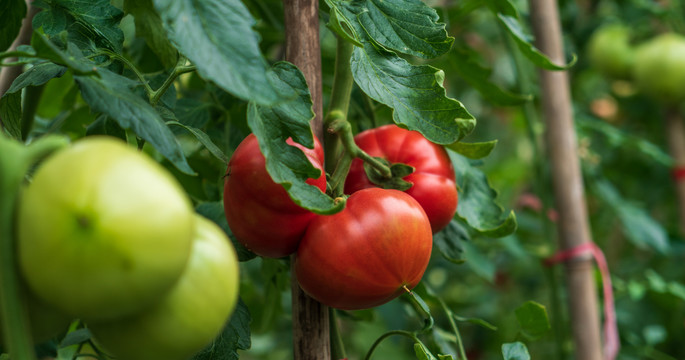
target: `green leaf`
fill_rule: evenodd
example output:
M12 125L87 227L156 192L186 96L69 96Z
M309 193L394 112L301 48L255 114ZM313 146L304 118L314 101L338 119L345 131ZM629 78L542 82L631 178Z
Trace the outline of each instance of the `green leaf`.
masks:
M330 197L314 186L304 183L309 178L317 178L321 172L311 164L302 151L285 143L288 138L309 148L313 148L313 135L309 122L314 116L310 94L303 75L294 65L286 62L281 62L274 65L271 81L280 88L286 88L298 94L298 98L275 106L261 106L251 102L248 108L248 125L258 139L260 149L265 157L267 170L274 182L282 184L295 203L304 208L320 214L330 214L339 211L344 206L343 202L337 203Z
M513 211L506 212L496 201L497 192L491 188L486 176L482 171L471 165L470 161L463 156L450 151L449 154L455 169L459 191L460 200L457 210L457 215L476 231L486 236L493 237L503 237L514 232L517 227L516 217Z
M485 328L493 331L497 331L497 327L494 325L484 320L479 318L465 317L455 315L453 316L456 321L464 322L468 322L472 324L478 325Z
M504 360L530 360L531 358L528 351L527 347L523 343L519 342L515 342L513 343L506 343L502 345L502 353Z
M509 0L485 0L485 4L495 13L501 13L505 15L517 18L519 17L518 11L513 3Z
M21 132L21 119L22 113L21 92L16 92L12 93L8 93L0 98L0 117L8 134L15 139L19 140L22 139Z
M96 118L93 122L88 125L86 129L86 135L90 136L95 135L105 135L119 138L125 141L127 140L125 130L120 127L114 120L110 118L106 115L102 114Z
M17 77L8 90L7 93L11 93L19 91L28 86L39 86L46 83L53 78L60 77L66 72L67 68L48 62L40 64L31 67Z
M21 28L22 22L26 15L27 8L25 0L0 0L0 14L2 14L2 21L0 21L0 52L7 50L17 37Z
M165 124L170 125L176 125L181 127L185 129L195 136L202 145L206 147L209 152L218 159L227 164L228 162L228 158L219 147L215 145L206 133L201 130L197 128L186 125L176 121L170 121Z
M338 7L338 1L334 0L325 0L330 9L330 17L327 26L343 39L352 43L356 46L364 47L360 40L360 36L355 29L355 27L351 24L350 20L346 18Z
M367 1L331 1L337 9L344 8L345 17L357 32L364 32L368 38L387 49L428 59L437 57L448 52L455 38L448 36L444 23L438 23L439 17L435 10L419 0L369 0Z
M426 332L432 328L434 324L434 319L430 310L430 309L426 303L417 292L411 291L407 294L410 299L412 303L415 307L420 316L424 317L424 326L421 330L421 332Z
M533 301L528 301L515 310L516 318L524 333L533 339L537 339L547 333L551 328L546 309L543 305Z
M36 56L52 61L53 63L67 67L72 70L74 74L85 75L95 73L96 69L93 63L85 58L83 54L76 46L71 43L66 43L66 50L63 50L55 44L43 34L39 32L34 32L31 41L32 45L36 52ZM59 40L66 40L59 38Z
M390 164L390 162L385 159L378 157L374 158L389 167L391 172L391 177L389 178L385 177L380 171L368 162L364 162L363 166L368 179L374 184L384 189L394 189L402 191L405 191L411 188L413 184L407 181L403 180L404 177L414 172L416 168L405 164L400 163Z
M228 323L216 339L204 349L193 356L191 360L239 360L238 350L248 350L251 346L251 340L250 327L251 317L248 309L244 302L239 298L236 308Z
M470 236L464 227L455 220L453 219L443 230L433 235L433 242L437 247L442 256L449 261L456 264L460 264L466 261L464 258L464 251L463 242L470 240Z
M443 86L444 72L431 66L414 66L395 54L376 47L367 42L363 48L355 48L351 60L351 70L357 84L371 98L393 108L393 121L410 129L418 131L430 141L440 144L451 144L459 140L471 132L475 126L476 121L459 101L447 97Z
M110 0L39 0L34 2L34 5L45 9L34 16L33 23L34 29L43 28L44 33L52 37L66 30L68 34L68 40L78 45L79 49L93 51L97 48L106 48L118 53L122 51L124 36L119 24L123 16L123 12L110 4Z
M151 105L131 91L130 87L139 83L101 68L98 71L100 77L76 75L74 77L80 89L83 98L93 110L106 114L117 122L123 129L131 129L139 136L148 142L182 172L191 175L196 173L189 166L180 146L173 134L165 124L157 112Z
M612 146L618 150L621 150L631 154L636 153L646 157L649 161L653 161L663 166L668 167L674 166L672 157L665 152L658 146L641 137L626 132L610 124L595 118L585 117L580 116L575 123L580 131L587 133L602 135L608 142Z
M136 35L142 37L164 66L168 69L176 65L178 53L176 49L171 43L167 37L160 16L155 12L152 0L124 0L124 11L134 16Z
M497 140L491 140L493 141L474 143L467 143L459 142L446 146L450 149L470 159L481 159L488 156L495 147L497 143Z
M514 106L519 105L531 100L533 96L513 93L504 89L490 81L492 70L480 64L478 60L479 54L465 44L460 43L453 46L450 58L453 66L450 68L453 70L470 85L482 94L485 99L497 106Z
M414 348L417 359L422 360L438 360L425 346L425 345L419 342L418 342L414 344Z
M253 29L255 20L240 0L154 0L155 6L167 30L169 38L174 42L182 53L196 65L198 73L203 77L214 82L224 90L242 99L264 105L271 105L297 96L292 91L283 93L276 90L272 81L271 71L261 53L259 46L259 35Z
M542 53L532 44L529 36L525 34L518 19L514 17L502 14L497 14L498 21L500 22L512 37L518 48L524 56L528 58L535 65L544 69L551 70L564 70L569 68L575 64L576 59L575 55L573 58L567 65L558 65L554 63L546 56Z
M237 241L230 230L226 218L222 201L218 201L216 202L208 202L200 203L196 208L196 212L211 220L222 228L222 229L229 237L238 255L238 260L242 262L250 260L256 257L256 254L250 251Z
M475 246L469 242L464 242L462 245L466 254L466 264L479 276L491 283L494 283L495 277L496 267L493 261L484 254Z
M620 221L623 227L623 233L633 244L642 249L651 248L663 254L669 253L670 245L666 230L645 211L645 209L623 198L613 185L605 179L596 179L592 184L592 188L596 194L612 209Z

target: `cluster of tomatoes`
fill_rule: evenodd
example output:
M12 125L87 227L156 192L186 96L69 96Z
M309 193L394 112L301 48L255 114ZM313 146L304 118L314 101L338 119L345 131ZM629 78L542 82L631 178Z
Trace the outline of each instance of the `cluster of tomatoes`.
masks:
M27 288L34 337L39 341L65 330L74 318L87 324L95 339L108 352L121 359L185 359L211 342L223 328L237 302L239 280L237 255L225 233L216 224L196 214L183 188L161 165L118 139L103 137L88 137L52 155L39 166L31 182L23 191L17 215L18 263Z
M633 33L630 27L617 23L612 23L599 28L591 37L588 46L588 56L591 64L602 73L613 79L633 80L637 89L646 95L666 104L677 104L685 100L685 42L685 37L676 33L668 32L657 35L637 44L632 44Z
M258 255L277 258L294 254L294 271L301 288L312 297L328 306L348 310L370 308L387 302L417 285L426 269L431 255L432 235L445 227L454 216L457 206L457 193L454 168L445 149L425 139L420 133L403 129L393 124L359 133L355 138L356 145L368 154L391 163L401 163L414 167L414 172L402 178L412 186L406 191L380 188L368 179L362 160L354 159L345 183L345 193L349 195L343 210L333 215L317 215L296 205L282 186L273 182L266 170L265 161L255 135L250 135L238 146L229 162L224 193L224 207L229 226L238 240ZM313 165L322 172L320 176L306 182L326 191L326 178L323 169L323 151L317 139L313 150L288 142L301 149Z

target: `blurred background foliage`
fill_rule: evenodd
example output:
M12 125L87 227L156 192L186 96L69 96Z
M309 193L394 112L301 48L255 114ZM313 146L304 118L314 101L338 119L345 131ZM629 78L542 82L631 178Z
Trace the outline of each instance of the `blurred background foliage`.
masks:
M464 140L468 142L499 140L495 150L480 164L505 209L515 209L519 226L517 233L498 240L475 234L464 245L464 264L452 264L435 254L423 282L444 300L446 306L459 317L458 326L470 360L502 359L501 344L518 341L526 343L533 359L572 359L572 346L562 266L545 267L541 261L557 251L555 216L543 141L544 128L538 114L537 68L521 59L512 42L491 11L475 0L429 0L460 48L469 50L475 61L492 71L487 80L504 92L524 95L519 105L505 106L493 92L480 92L459 73L459 65L466 53L454 50L432 61L406 57L412 64L427 63L445 71L445 86L450 97L460 100L479 121L475 131ZM658 103L639 93L630 79L612 79L601 73L588 59L588 45L594 31L607 24L621 22L629 25L633 45L666 31L684 32L685 9L678 0L559 0L565 44L569 60L575 54L577 61L569 70L577 130L593 238L606 254L611 269L622 349L618 359L685 359L685 245L679 226L664 125L664 110ZM281 260L258 259L242 263L241 296L251 312L252 349L240 352L241 359L287 359L292 354L289 263ZM246 104L192 73L181 76L170 96L180 121L204 130L228 156L249 131L245 121ZM421 326L408 302L397 300L373 310L340 313L341 329L350 359L361 359L376 338L389 329L415 329ZM49 82L44 92L59 95L41 97L35 135L61 126L76 137L100 131L113 125L105 118L86 128L94 120L68 75ZM177 129L192 168L202 176L185 176L151 150L178 178L196 201L219 201L225 164L203 150L193 136ZM283 4L280 0L244 1L257 21L261 49L271 63L284 58ZM129 57L144 73L164 79L164 65L137 33L130 14L121 21ZM391 110L354 90L349 114L358 131L391 122ZM335 55L335 35L326 27L327 7L321 2L324 110L330 93ZM515 311L531 300L543 305L549 314L552 329L538 333L523 330ZM416 359L411 341L393 337L377 348L374 359ZM525 30L530 34L527 2L515 0ZM450 328L444 312L433 312L439 328ZM441 307L425 297L432 309ZM449 334L437 334L434 339L449 338Z

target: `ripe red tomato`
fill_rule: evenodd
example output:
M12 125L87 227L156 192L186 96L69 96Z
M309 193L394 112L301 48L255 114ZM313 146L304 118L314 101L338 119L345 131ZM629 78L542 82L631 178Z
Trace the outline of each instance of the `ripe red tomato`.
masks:
M420 203L429 218L433 234L445 228L456 212L458 197L455 180L455 173L449 157L444 148L427 140L420 133L403 129L395 125L386 125L381 127L361 132L355 136L355 141L358 146L371 156L383 158L392 163L402 163L415 167L415 172L403 178L414 185L406 192ZM368 178L364 170L363 163L360 159L354 159L345 184L345 192L349 194L364 188L377 187Z
M405 291L402 287L413 288L421 279L430 259L432 244L431 228L426 214L416 200L402 191L370 188L355 192L347 200L346 207L338 214L317 216L310 224L301 242L294 261L294 271L303 290L316 300L331 307L347 310L370 308L388 302Z
M236 149L229 162L224 189L224 205L226 217L230 228L238 240L250 250L261 256L277 258L289 255L295 252L309 222L314 218L315 214L296 205L283 187L272 180L266 169L265 159L260 150L257 138L251 133ZM306 180L308 184L313 185L325 192L326 180L323 168L323 149L315 137L315 149L308 149L288 139L287 143L300 148L315 167L322 171L319 178Z

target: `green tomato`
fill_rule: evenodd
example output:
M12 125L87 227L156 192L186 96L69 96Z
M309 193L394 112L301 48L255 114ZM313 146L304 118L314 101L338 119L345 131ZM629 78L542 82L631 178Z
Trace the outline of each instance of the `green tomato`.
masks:
M196 234L188 265L180 280L162 301L138 315L110 322L88 324L95 338L105 349L121 359L132 360L184 360L210 343L221 331L234 309L237 301L239 282L239 271L237 255L225 233L215 223L197 215Z
M665 33L649 40L638 47L635 60L634 77L638 90L659 101L670 104L682 102L685 98L685 37L674 33Z
M36 296L57 309L77 318L88 320L112 319L136 313L158 301L177 281L187 264L194 229L193 210L190 202L180 185L166 170L150 158L119 140L105 137L90 137L79 141L49 158L39 167L31 183L23 193L18 212L18 248L20 269L30 289Z
M634 49L630 43L630 29L622 24L609 24L601 27L594 32L589 41L588 48L588 57L591 64L601 73L610 78L621 79L630 79L635 56Z

